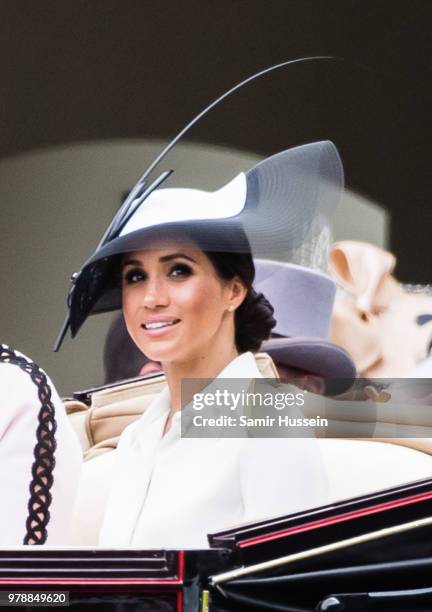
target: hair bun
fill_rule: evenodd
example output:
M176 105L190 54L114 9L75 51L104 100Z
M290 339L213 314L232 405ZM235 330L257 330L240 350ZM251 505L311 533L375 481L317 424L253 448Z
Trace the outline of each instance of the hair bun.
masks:
M239 352L241 353L249 351L255 352L259 349L263 341L269 338L271 331L276 326L276 321L273 316L274 308L262 293L257 293L252 287L248 292L245 299L236 311L235 317L236 321L236 345Z

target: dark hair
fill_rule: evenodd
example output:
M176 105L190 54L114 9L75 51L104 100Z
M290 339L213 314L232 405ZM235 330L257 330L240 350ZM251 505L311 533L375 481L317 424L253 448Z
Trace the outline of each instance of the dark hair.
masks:
M277 323L273 317L274 309L262 293L257 293L252 286L255 275L255 266L250 253L235 253L204 251L212 263L219 277L223 280L231 280L236 277L242 281L247 289L246 297L235 313L235 343L239 353L258 350L264 340L268 339L272 330Z

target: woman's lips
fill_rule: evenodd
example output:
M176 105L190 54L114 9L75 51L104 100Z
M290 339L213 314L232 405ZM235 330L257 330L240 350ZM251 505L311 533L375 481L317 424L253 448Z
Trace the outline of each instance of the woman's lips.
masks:
M175 319L177 320L157 321L150 322L140 325L145 334L153 337L158 336L164 335L168 333L180 323L180 319Z

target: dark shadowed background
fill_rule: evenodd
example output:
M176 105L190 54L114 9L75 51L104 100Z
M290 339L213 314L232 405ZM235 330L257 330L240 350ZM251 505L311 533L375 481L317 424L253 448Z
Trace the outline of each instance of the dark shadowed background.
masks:
M150 159L132 151L113 158L92 149L90 157L99 168L99 192L92 182L89 158L79 154L92 143L167 140L213 98L244 77L271 64L302 55L331 53L366 66L342 62L299 66L278 73L242 91L199 124L184 141L219 146L260 156L312 140L331 138L338 146L344 163L348 187L389 211L389 245L398 257L397 276L404 281L432 283L430 237L432 219L430 158L431 72L430 28L432 13L431 0L398 2L370 0L236 0L203 1L95 0L53 1L10 0L0 2L0 72L2 83L0 110L0 189L3 233L9 235L11 226L22 228L4 241L3 277L2 339L40 358L49 371L53 362L48 350L62 317L68 276L90 251L122 195ZM42 276L38 265L23 273L16 261L37 262L37 252L26 253L27 238L36 231L47 265ZM103 193L103 185L123 161L131 174L123 174L109 200L90 197L88 193ZM43 170L49 176L63 176L62 182L40 183L40 157L49 151L58 153ZM82 347L58 357L63 369L82 359ZM54 224L41 220L36 202L49 202ZM42 321L48 297L57 303L44 328ZM65 150L76 152L75 167L82 166L79 181ZM26 290L29 277L40 286L40 295ZM99 360L102 348L92 342L92 359ZM35 318L27 315L40 304L42 309ZM45 251L47 235L53 250ZM20 323L20 316L27 316L27 327ZM53 290L45 275L52 275ZM65 258L57 266L60 251ZM66 198L70 204L61 212Z

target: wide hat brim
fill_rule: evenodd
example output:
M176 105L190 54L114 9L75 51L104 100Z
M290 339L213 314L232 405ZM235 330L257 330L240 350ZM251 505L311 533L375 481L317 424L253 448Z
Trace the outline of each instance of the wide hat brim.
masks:
M69 321L72 337L76 334L88 315L118 309L121 304L121 293L114 259L123 253L146 248L151 238L164 237L169 233L196 232L201 250L225 252L248 252L257 257L291 260L292 253L299 250L305 242L319 235L338 203L343 187L343 170L337 150L331 141L323 141L289 149L264 160L216 192L174 189L156 189L139 206L119 233L100 245L76 277L69 296Z
M355 364L346 351L329 341L314 337L300 337L294 338L283 337L279 338L272 338L261 345L260 352L267 352L275 362L321 376L325 379L327 393L335 394L344 392L351 386L357 375Z

